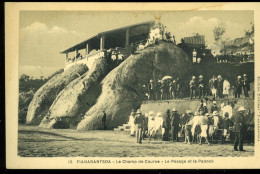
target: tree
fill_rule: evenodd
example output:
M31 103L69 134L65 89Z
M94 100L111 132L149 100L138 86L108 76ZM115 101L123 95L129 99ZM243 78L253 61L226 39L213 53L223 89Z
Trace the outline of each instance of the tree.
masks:
M219 24L218 26L213 29L214 37L215 41L218 42L222 37L226 30L223 24Z

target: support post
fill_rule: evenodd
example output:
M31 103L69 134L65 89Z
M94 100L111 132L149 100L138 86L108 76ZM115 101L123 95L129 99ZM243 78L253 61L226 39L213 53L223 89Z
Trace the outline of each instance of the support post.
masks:
M87 42L86 46L85 55L88 55L89 53L89 47Z
M103 50L105 47L105 35L103 35L102 37L101 35L100 42L100 50Z
M78 51L79 50L75 49L75 59L76 61L76 57L78 53Z
M126 32L126 36L125 40L126 38L125 43L125 47L128 47L129 45L129 28L127 28Z
M68 60L68 53L66 53L65 56L65 64Z

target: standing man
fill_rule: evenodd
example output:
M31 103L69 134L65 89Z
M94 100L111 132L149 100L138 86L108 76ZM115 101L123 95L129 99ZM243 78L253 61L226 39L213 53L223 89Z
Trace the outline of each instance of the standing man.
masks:
M217 104L215 100L214 99L213 104L211 108L211 113L214 113L212 112L217 111L218 113L219 109L217 106Z
M217 94L219 98L222 98L223 90L223 79L220 74L219 76L218 74L217 81Z
M196 83L195 78L196 80L195 76L192 76L192 79L189 84L190 86L190 99L192 99L194 95L194 98L196 98L196 92L195 91L196 87Z
M211 80L210 78L209 85L213 98L213 100L215 100L217 92L217 80L213 74L213 76Z
M142 116L141 112L139 108L136 113L137 114L134 121L136 128L136 133L137 143L141 144L142 142L142 135L144 123L145 119L143 115Z
M171 110L167 109L166 113L163 119L163 124L162 128L164 128L163 139L163 141L168 141L169 139L169 132L171 127L170 122L171 121L170 118L170 111Z
M172 141L175 141L175 139L178 143L178 133L180 121L180 116L177 111L176 108L173 108L172 111L172 119L171 117L172 121L171 119L172 133Z
M192 58L194 64L195 63L197 62L197 53L195 49L194 49L192 54L193 56L193 60Z
M106 130L106 115L105 110L101 111L103 112L102 121L102 126L103 130Z
M198 84L199 98L200 100L201 96L204 96L204 88L205 84L203 78L203 77L201 74L199 77Z
M244 151L243 147L243 143L244 133L246 129L245 128L245 123L244 116L246 109L242 106L238 109L238 113L234 116L234 131L235 135L234 148L235 151L238 151L237 146L239 146L239 151Z
M160 90L161 84L161 80L158 80L158 82L155 88L156 96L156 100L160 100L161 98L161 88Z
M154 87L153 80L151 79L149 84L148 87L148 91L149 95L148 98L149 100L153 100L154 98Z
M241 92L242 94L242 89L243 83L241 79L241 76L238 76L238 78L236 82L235 89L235 98L240 98Z
M245 97L249 97L248 91L250 91L250 86L247 76L247 74L244 74L243 77L243 81L242 79L243 85L243 89Z

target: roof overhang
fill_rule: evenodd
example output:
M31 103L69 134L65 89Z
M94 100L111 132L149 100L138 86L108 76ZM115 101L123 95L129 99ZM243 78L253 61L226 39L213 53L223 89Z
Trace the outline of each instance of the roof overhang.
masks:
M99 33L93 36L88 38L81 42L59 52L62 53L63 53L63 54L75 51L76 49L78 50L86 48L86 44L89 42L96 40L94 39L99 39L101 36L111 33L119 31L125 30L129 28L137 27L143 25L150 25L150 26L154 25L155 21L149 21L141 23L140 23L127 26L115 29L102 32Z

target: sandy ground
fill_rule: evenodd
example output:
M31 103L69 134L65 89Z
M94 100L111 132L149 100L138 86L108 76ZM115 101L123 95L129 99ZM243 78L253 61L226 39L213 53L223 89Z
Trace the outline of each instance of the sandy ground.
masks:
M111 131L80 131L64 129L46 129L33 126L19 126L18 141L18 155L24 157L69 157L73 156L92 157L181 157L190 156L203 157L208 156L212 157L227 156L254 156L254 146L251 144L245 143L244 148L246 152L233 151L233 147L231 143L223 144L216 143L209 146L205 144L201 145L195 144L189 145L182 142L167 142L159 140L153 140L145 139L142 144L137 144L136 139L123 132Z

